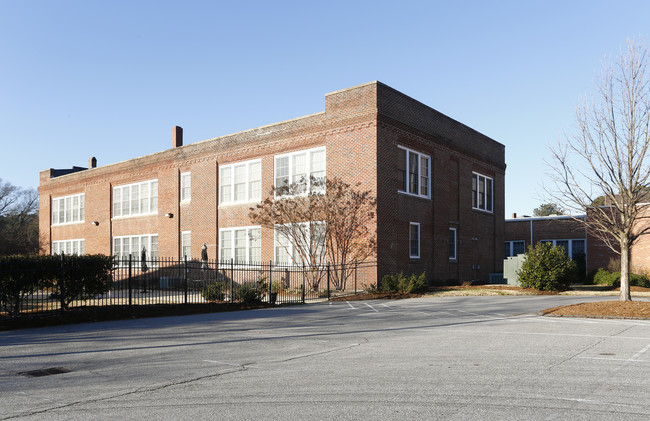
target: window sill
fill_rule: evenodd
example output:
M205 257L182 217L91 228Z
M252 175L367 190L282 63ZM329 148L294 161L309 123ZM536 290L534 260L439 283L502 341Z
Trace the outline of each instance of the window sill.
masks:
M134 218L140 218L145 217L158 216L158 215L157 211L156 213L152 213L135 215L122 216L114 217L111 218L112 221L119 220L129 219Z
M230 207L235 206L248 205L256 203L261 203L261 199L252 199L254 200L233 202L221 203L218 206L219 208L224 207Z
M473 206L472 210L475 211L477 211L485 214L489 214L493 215L494 213L494 211L490 211L481 209L479 208L474 208Z
M411 193L404 191L398 190L397 193L400 194L407 196L429 200L431 200L430 194L429 196L428 196Z
M51 227L59 227L64 226L77 225L85 223L85 221L80 221L76 222L71 222L63 223L51 224Z

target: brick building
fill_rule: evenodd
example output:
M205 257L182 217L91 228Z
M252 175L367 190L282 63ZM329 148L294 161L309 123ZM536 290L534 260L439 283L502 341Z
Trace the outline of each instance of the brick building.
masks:
M136 254L144 245L154 256L199 258L202 244L207 243L210 257L253 261L281 260L283 254L272 231L250 225L248 209L264 198L274 184L304 176L339 177L350 183L358 182L377 197L377 255L379 275L394 271L415 272L427 271L430 280L488 280L489 273L501 271L503 257L505 149L503 145L380 82L374 82L326 94L324 112L183 146L181 127L174 127L172 149L114 164L97 167L93 157L87 169L76 167L70 170L49 169L40 173L40 233L45 251L113 254L117 255Z
M607 268L611 259L618 259L618 255L614 253L600 240L588 232L583 223L579 219L584 220L585 215L568 216L568 215L537 217L526 216L517 218L516 213L512 218L505 221L505 257L513 256L524 253L530 245L540 242L549 242L556 246L562 246L573 259L577 261L582 270L587 273L599 268Z

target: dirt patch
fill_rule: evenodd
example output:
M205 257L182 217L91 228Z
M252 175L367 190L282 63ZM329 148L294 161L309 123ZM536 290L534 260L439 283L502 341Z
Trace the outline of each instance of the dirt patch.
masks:
M640 301L630 301L626 302L618 301L601 301L603 302L583 303L552 308L540 312L541 315L555 316L589 317L606 318L650 318L650 302Z

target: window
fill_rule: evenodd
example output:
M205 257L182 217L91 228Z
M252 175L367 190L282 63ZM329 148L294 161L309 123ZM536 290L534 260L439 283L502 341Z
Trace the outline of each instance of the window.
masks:
M409 242L410 258L420 258L420 223L411 222L410 225L409 238Z
M261 228L257 226L249 227L228 228L219 230L219 259L222 261L230 261L231 259L237 262L261 263Z
M191 199L191 173L182 173L180 177L180 181L181 185L180 184L181 196L181 202L189 202Z
M280 196L288 194L288 188L291 184L295 185L297 194L306 194L309 192L323 192L325 189L326 167L326 149L320 148L302 151L281 155L275 157L275 170L274 179L276 190L276 195Z
M476 173L472 173L472 208L489 212L493 212L493 179L489 177Z
M187 258L188 260L191 259L191 231L185 231L181 232L181 259L183 259Z
M504 256L507 257L516 256L525 253L525 241L521 240L517 241L505 241L505 252Z
M398 146L398 159L397 163L398 181L398 192L405 193L421 197L430 198L431 160L429 156L400 146Z
M132 255L132 264L140 265L143 248L146 252L147 265L154 267L155 263L158 259L158 234L143 234L145 235L123 236L113 237L113 254L119 266L128 266L129 259L129 255Z
M144 182L114 187L113 190L113 218L157 214L158 210L158 180L150 180Z
M219 186L220 186L219 195L220 204L241 203L256 201L261 201L261 160L254 160L245 162L227 165L220 167Z
M71 240L52 241L52 254L79 255L85 255L85 239L73 239Z
M555 240L543 240L539 243L551 243L555 247L563 247L566 253L574 260L584 260L586 253L586 243L584 239L559 239Z
M449 260L457 260L457 229L455 228L449 228Z
M275 231L275 261L277 264L292 265L308 265L312 263L303 259L303 254L308 257L313 255L316 260L313 265L321 265L325 263L326 252L325 243L326 226L324 222L316 221L316 222L285 225L294 235L288 236L287 230L281 230L277 225ZM294 239L299 238L303 240L297 246L290 238Z
M52 199L52 225L60 225L65 224L80 223L84 222L85 216L85 195L84 193Z

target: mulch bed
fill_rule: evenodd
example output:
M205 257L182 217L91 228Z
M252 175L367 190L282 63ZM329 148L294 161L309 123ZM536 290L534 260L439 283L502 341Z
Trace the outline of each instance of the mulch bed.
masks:
M583 303L546 309L539 313L550 316L592 317L603 318L650 318L650 302L640 301L601 301L603 302Z

